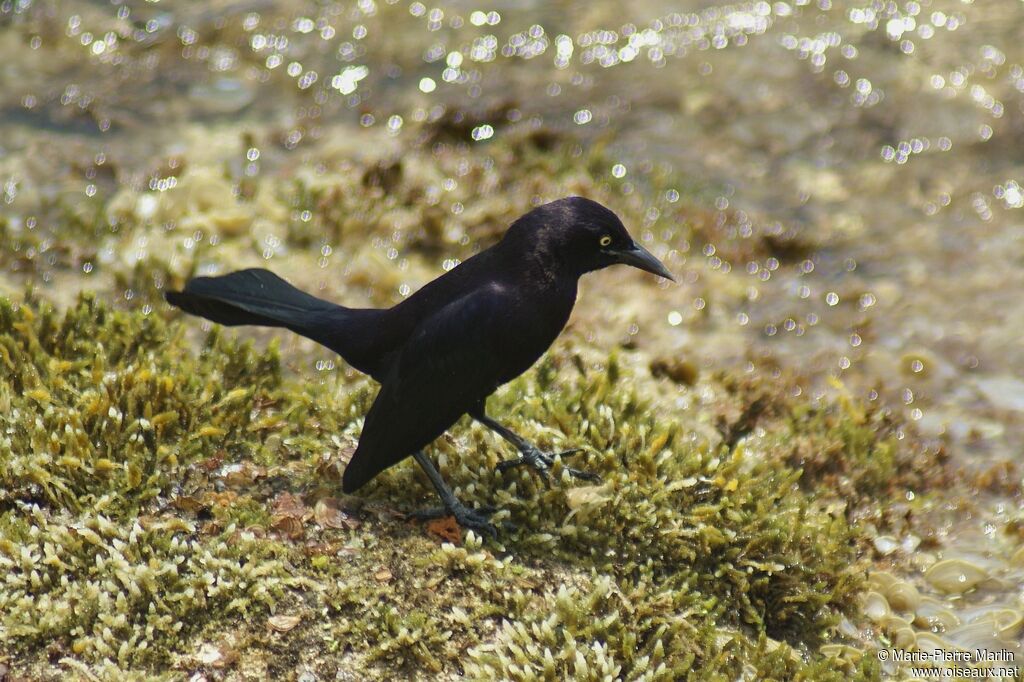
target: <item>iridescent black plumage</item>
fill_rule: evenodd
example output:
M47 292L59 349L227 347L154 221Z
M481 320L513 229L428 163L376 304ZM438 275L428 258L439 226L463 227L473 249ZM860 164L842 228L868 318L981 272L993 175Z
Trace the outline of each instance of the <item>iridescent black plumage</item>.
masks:
M384 470L413 454L427 471L446 507L464 526L494 532L485 515L460 505L421 450L467 413L518 447L522 456L513 463L527 463L544 472L551 458L485 415L485 400L496 388L527 370L542 356L563 329L575 304L578 280L583 274L620 262L671 278L664 266L633 241L615 214L597 202L572 196L536 208L514 222L501 241L424 286L412 296L390 309L350 309L305 294L267 270L245 270L218 277L201 277L190 280L182 292L167 292L166 300L186 311L226 325L250 324L283 327L317 341L381 383L381 389L367 415L359 445L343 476L343 490L353 492Z

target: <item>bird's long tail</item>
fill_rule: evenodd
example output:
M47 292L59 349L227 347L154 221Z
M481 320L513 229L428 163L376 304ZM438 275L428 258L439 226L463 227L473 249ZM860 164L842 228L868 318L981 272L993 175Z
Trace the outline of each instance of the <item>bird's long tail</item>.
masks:
M191 279L182 291L169 291L164 295L167 301L187 312L224 325L251 325L284 327L329 347L337 345L333 337L346 320L349 309L313 296L298 289L270 271L262 269L247 269L216 277L199 277Z

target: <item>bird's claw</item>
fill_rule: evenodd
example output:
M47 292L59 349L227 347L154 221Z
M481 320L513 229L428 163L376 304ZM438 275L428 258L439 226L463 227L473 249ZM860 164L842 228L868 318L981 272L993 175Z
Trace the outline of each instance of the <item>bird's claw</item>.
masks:
M511 460L506 460L499 463L496 468L498 472L502 473L517 466L526 465L532 467L550 486L550 476L549 472L553 465L555 457L566 457L583 451L583 448L575 448L552 454L543 452L534 447L522 451L521 457ZM600 483L601 479L598 474L562 465L563 467L572 477Z
M416 511L409 515L412 519L421 520L429 520L448 516L452 516L461 528L474 531L480 534L489 536L493 539L497 539L498 535L497 528L488 518L498 510L493 506L482 506L474 509L460 504L452 507L437 507ZM506 522L502 524L505 529L514 528L510 523Z

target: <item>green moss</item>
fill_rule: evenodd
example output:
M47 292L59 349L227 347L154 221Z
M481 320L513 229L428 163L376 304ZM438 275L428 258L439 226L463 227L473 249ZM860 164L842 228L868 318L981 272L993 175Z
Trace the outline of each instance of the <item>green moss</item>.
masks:
M777 378L701 377L695 389L713 398L703 407L681 411L626 354L602 354L570 339L560 342L538 366L491 398L490 411L544 448L587 447L572 463L601 473L602 484L579 485L557 464L550 489L527 470L496 474L494 464L511 452L489 432L463 421L431 448L443 472L466 501L503 507L499 518L516 524L496 545L469 535L464 546L438 545L419 525L403 522L400 511L435 502L429 484L411 462L386 471L358 497L336 501L355 522L343 528L321 527L311 512L295 511L287 529L278 529L277 494L286 490L312 510L320 498L338 496L337 475L375 391L369 381L336 375L314 382L282 375L275 345L261 351L215 330L194 353L180 324L140 310L118 312L86 295L62 314L38 301L0 303L0 420L0 563L10 578L0 583L0 643L42 677L86 667L93 676L164 672L170 660L193 661L202 642L243 642L255 675L279 675L301 663L326 675L345 668L377 678L464 674L473 679L830 679L833 662L819 652L820 644L837 641L834 625L844 614L854 618L869 532L853 519L832 477L794 457L794 443L830 444L864 504L878 510L903 493L901 476L924 492L936 481L926 460L847 397L815 406L778 387ZM263 619L269 609L298 618L302 625L285 633L268 630ZM845 676L877 680L879 672L866 656Z
M242 528L259 527L265 529L270 526L271 518L264 500L256 499L250 496L243 496L239 497L233 497L221 504L213 504L212 509L213 516L225 526L232 525Z
M536 603L521 619L505 621L494 640L471 649L467 672L470 679L545 680L625 680L664 681L688 679L724 680L729 679L837 681L847 679L878 679L881 673L868 659L858 669L839 672L835 660L819 659L809 663L792 647L764 636L751 637L749 633L717 626L700 600L684 591L661 592L655 597L642 589L624 593L605 576L581 588L563 586L545 596L543 603Z
M197 625L211 618L244 615L267 608L281 594L285 580L283 565L264 544L232 527L218 537L201 537L193 525L178 519L141 518L134 521L112 518L98 512L74 516L50 514L39 506L22 504L0 516L3 539L0 543L0 566L6 575L0 595L0 641L15 642L18 648L61 642L70 657L87 662L110 660L123 667L166 662L170 653Z
M572 443L588 443L589 455L573 462L602 474L602 485L573 487L566 472L561 477L563 485L549 490L524 471L510 484L493 473L496 446L475 448L473 456L443 457L443 461L458 461L444 472L482 503L495 503L511 511L511 520L520 527L509 541L521 553L560 562L614 583L634 606L625 627L640 631L655 614L695 613L690 625L748 628L805 650L819 645L841 613L850 613L862 583L864 564L859 562L858 529L829 504L829 496L802 493L798 485L802 472L742 447L729 451L683 434L679 424L638 393L636 379L623 369L582 374L572 369L558 373L554 365L573 366L564 355L552 354L538 368L500 394L491 411L503 415L512 428L554 449ZM561 425L565 437L556 441L529 416L543 413L549 423ZM689 648L691 658L702 665L715 655L696 645ZM628 669L637 662L631 656L618 661ZM559 374L558 391L544 390ZM546 605L536 611L550 613Z
M602 679L665 680L681 679L700 659L717 650L711 618L701 617L691 623L686 619L687 610L707 614L696 597L684 590L660 594L668 599L653 601L643 594L621 592L610 578L603 576L582 587L566 586L547 592L520 618L504 622L495 640L471 649L468 671L473 679L495 679L598 680Z
M227 451L242 449L250 436L255 396L267 397L281 383L276 349L259 352L213 332L207 339L205 351L196 357L188 352L180 329L170 329L158 316L114 311L87 295L61 316L49 305L14 305L0 300L0 418L5 427L0 445L0 501L29 500L75 512L96 508L97 501L105 498L112 511L138 510L184 479L192 463L209 455L212 443Z

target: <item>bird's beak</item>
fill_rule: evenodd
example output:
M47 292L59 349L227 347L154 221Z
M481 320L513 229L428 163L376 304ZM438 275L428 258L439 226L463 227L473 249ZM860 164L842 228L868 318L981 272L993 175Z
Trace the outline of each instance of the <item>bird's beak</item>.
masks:
M661 262L652 254L634 241L631 247L613 252L616 262L632 266L670 280L674 282L675 278Z

